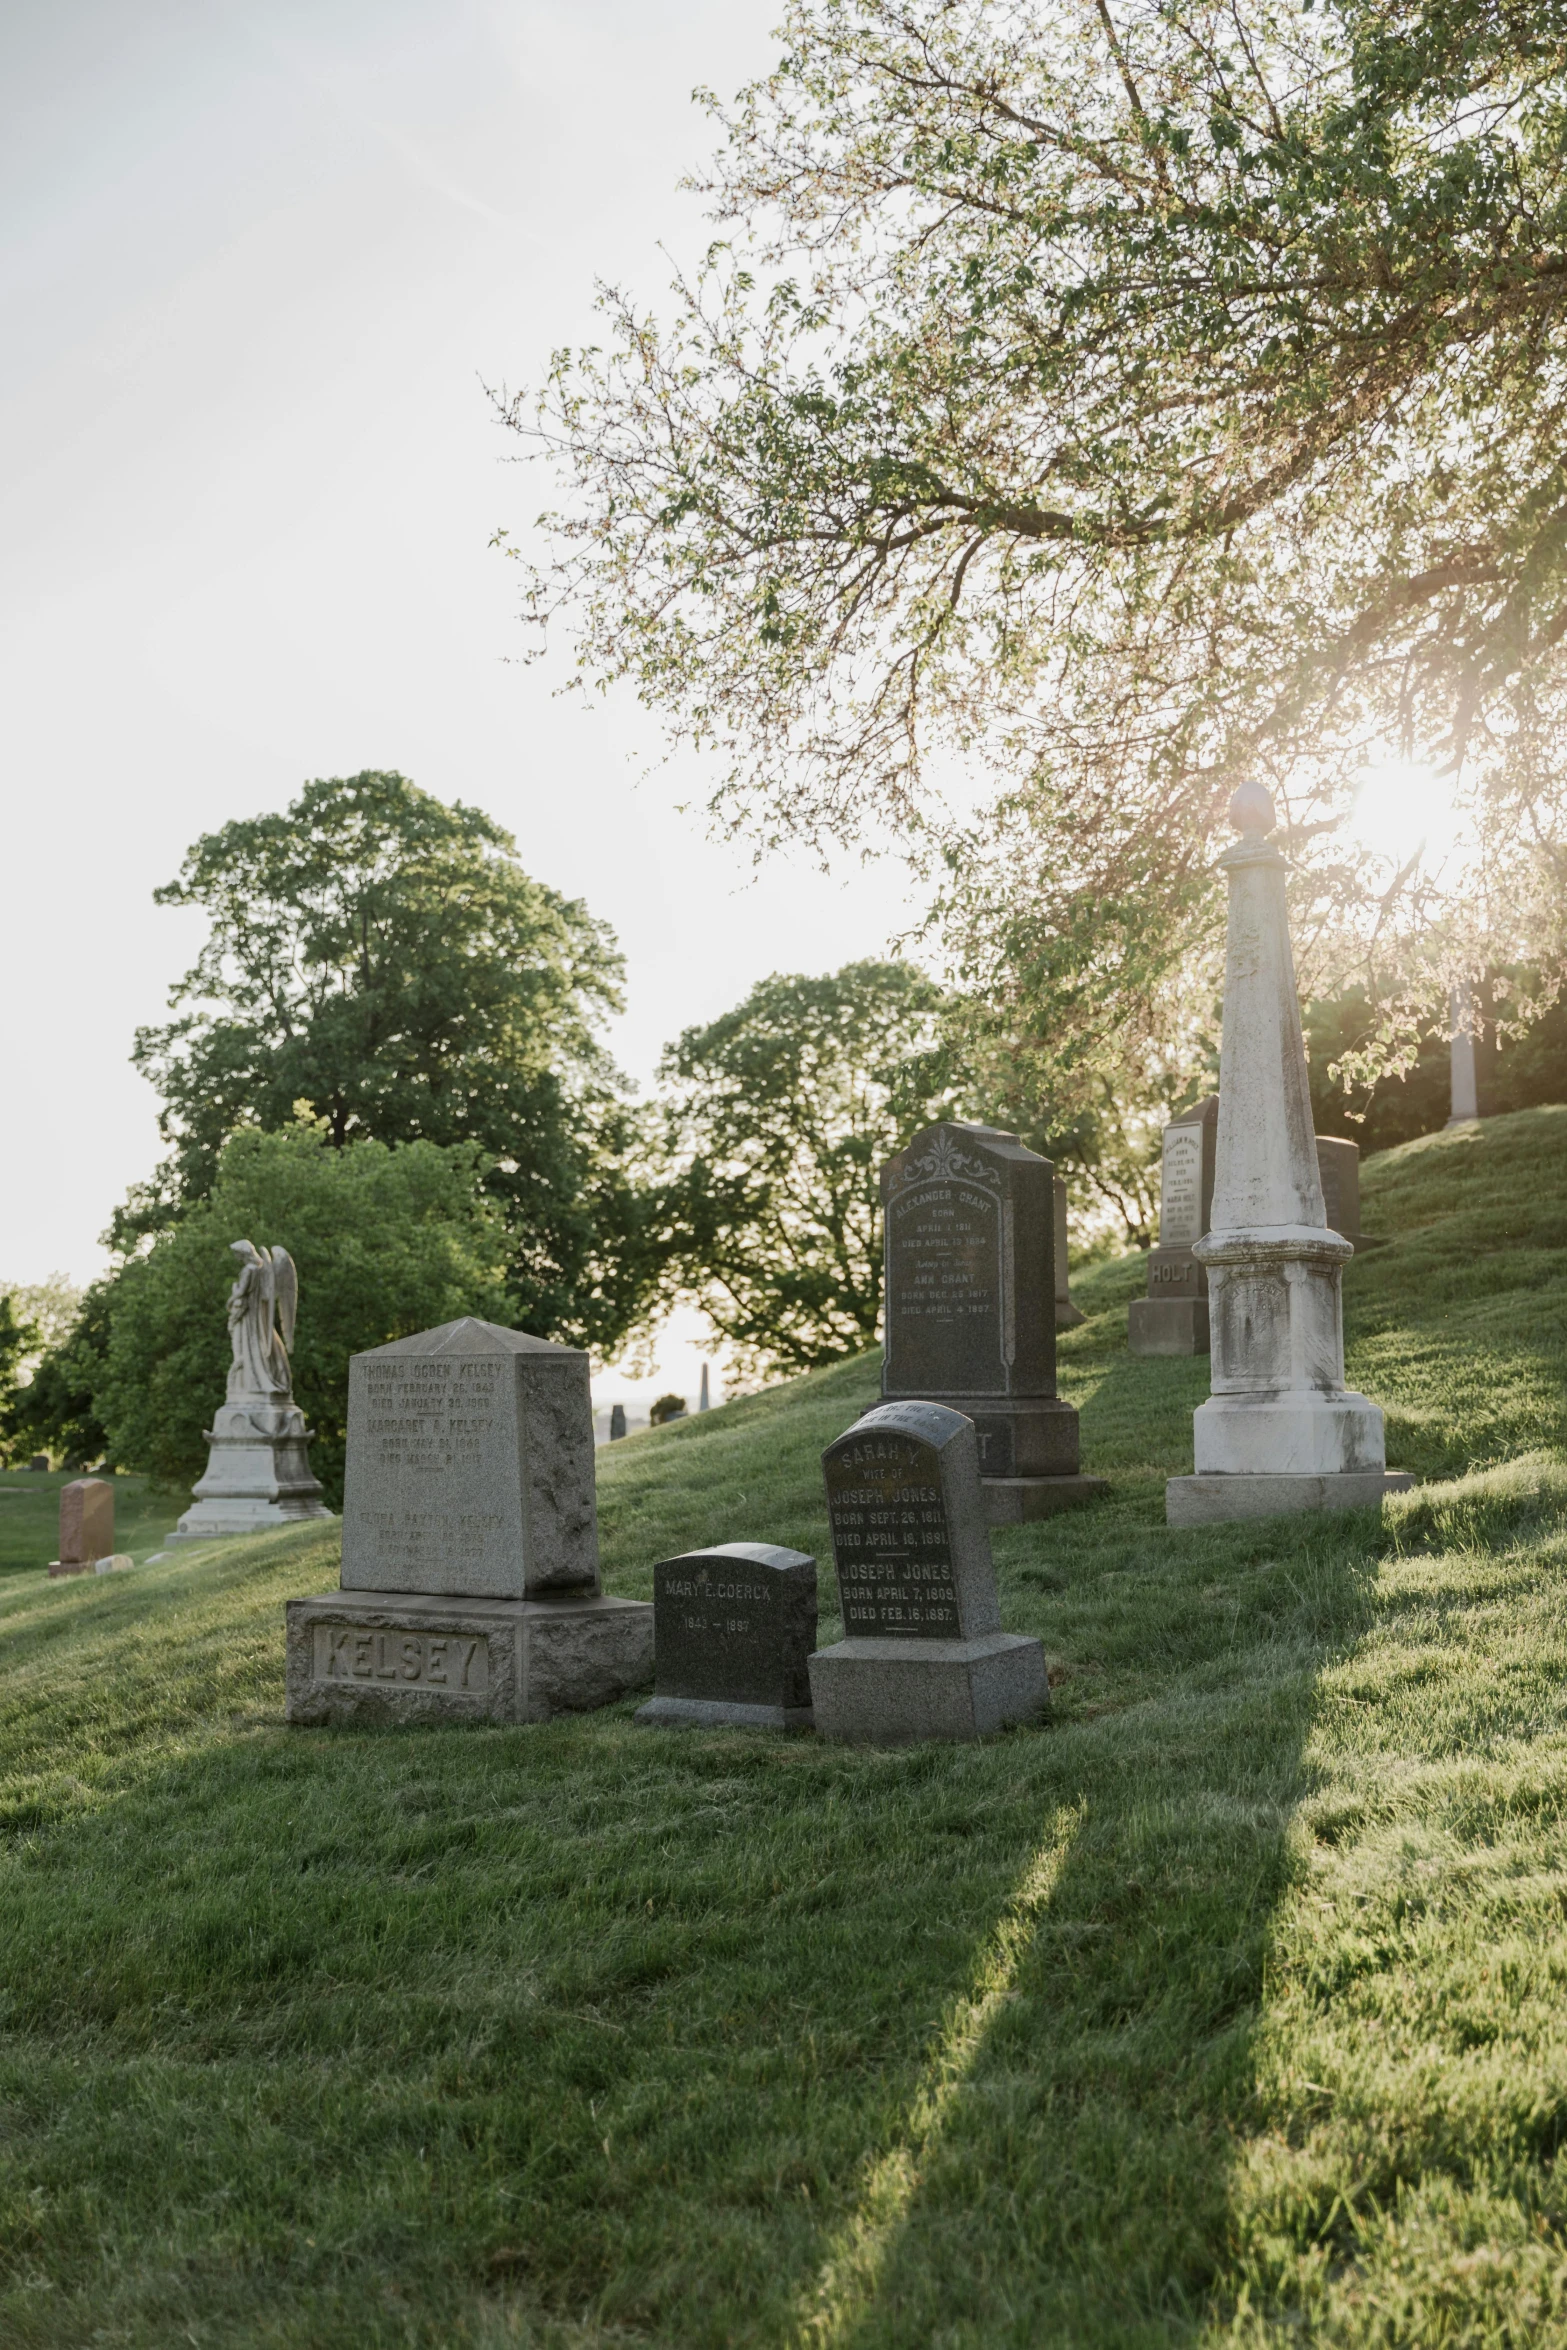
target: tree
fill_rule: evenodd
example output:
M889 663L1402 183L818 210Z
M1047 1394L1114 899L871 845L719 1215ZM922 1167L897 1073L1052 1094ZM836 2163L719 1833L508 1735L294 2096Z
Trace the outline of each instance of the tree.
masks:
M11 1294L0 1293L0 1443L8 1442L14 1429L14 1413L19 1387L18 1375L20 1368L37 1345L40 1335L37 1325L18 1314Z
M1411 1029L1451 976L1521 952L1558 965L1567 942L1567 461L1567 115L1560 24L1541 0L1503 11L1327 0L793 0L778 69L739 98L707 186L724 238L676 289L667 327L608 290L601 347L558 355L544 394L504 405L570 485L528 597L533 619L571 618L583 680L628 677L675 736L719 753L718 812L763 834L855 841L871 825L938 844L949 865L948 916L960 943L1030 891L1081 1009L1111 1038L1216 930L1211 839L1241 775L1268 779L1315 884L1306 932L1336 941L1335 985L1355 968ZM1480 880L1444 900L1426 875L1345 852L1331 828L1377 747L1462 767L1485 848ZM966 829L930 799L932 761L995 760L1010 780L1000 807Z
M662 1057L668 1158L680 1171L666 1196L673 1225L671 1288L702 1308L741 1372L803 1370L859 1351L875 1341L882 1299L878 1168L923 1124L948 1112L952 1092L941 1035L942 993L929 978L905 963L866 961L825 977L772 976L720 1020L685 1031Z
M210 1190L112 1279L105 1342L90 1386L115 1461L173 1486L192 1483L205 1465L212 1410L223 1398L230 1351L224 1303L236 1269L228 1245L239 1237L285 1245L299 1269L300 1304L293 1363L294 1393L313 1430L312 1464L334 1503L341 1499L349 1358L353 1353L468 1314L504 1321L510 1244L500 1207L480 1189L474 1146L362 1141L347 1149L332 1148L325 1126L312 1123L269 1134L242 1129L224 1146Z
M6 1432L15 1450L53 1452L69 1465L100 1460L107 1447L107 1433L94 1405L94 1389L102 1383L115 1283L110 1275L90 1285L80 1298L75 1316L63 1330L56 1323L51 1337L40 1314L40 1334L50 1338L28 1381L16 1390L7 1413Z
M638 1318L650 1278L638 1195L625 1163L633 1123L621 1082L596 1035L600 1020L620 1006L621 960L609 927L523 872L510 836L477 809L445 805L393 772L311 782L285 813L232 823L198 841L158 903L202 908L212 926L199 960L173 990L174 1022L138 1032L133 1059L163 1095L162 1129L175 1151L156 1185L134 1196L116 1231L125 1246L209 1193L227 1137L246 1126L279 1132L299 1113L322 1120L329 1142L475 1144L484 1155L483 1184L503 1209L511 1237L511 1319L538 1334L613 1345Z

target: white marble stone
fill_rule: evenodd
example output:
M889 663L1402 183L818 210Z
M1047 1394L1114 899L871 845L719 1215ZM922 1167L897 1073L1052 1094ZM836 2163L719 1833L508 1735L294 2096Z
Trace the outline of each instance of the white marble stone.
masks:
M1208 1276L1212 1394L1194 1415L1195 1470L1199 1479L1278 1477L1295 1481L1275 1488L1282 1509L1333 1506L1318 1490L1323 1480L1377 1476L1386 1470L1381 1408L1344 1385L1341 1278L1354 1244L1327 1227L1286 911L1284 857L1266 839L1275 819L1267 793L1250 784L1236 793L1230 811L1242 838L1221 857L1229 881L1229 917L1215 1177L1210 1230L1192 1250ZM1203 1486L1203 1515L1224 1515L1222 1486ZM1193 1522L1171 1486L1166 1510L1172 1523ZM1256 1513L1236 1487L1234 1515Z
M332 1515L320 1501L321 1487L310 1473L305 1417L292 1398L288 1348L293 1342L298 1290L297 1273L288 1252L280 1246L259 1250L247 1239L229 1244L240 1260L240 1272L228 1299L228 1319L232 1352L225 1403L206 1432L210 1450L207 1471L193 1489L193 1504L167 1539L171 1542L190 1542L250 1533Z

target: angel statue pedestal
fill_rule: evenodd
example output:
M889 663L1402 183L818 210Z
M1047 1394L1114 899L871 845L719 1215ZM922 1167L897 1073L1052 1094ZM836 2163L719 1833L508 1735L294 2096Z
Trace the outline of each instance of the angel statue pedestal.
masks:
M194 1488L193 1504L167 1539L172 1543L248 1533L333 1515L321 1504L321 1488L309 1470L305 1417L292 1398L288 1347L293 1341L298 1276L286 1249L258 1250L248 1239L230 1244L242 1267L228 1300L228 1320L233 1353L225 1400L207 1434L210 1450L207 1471Z

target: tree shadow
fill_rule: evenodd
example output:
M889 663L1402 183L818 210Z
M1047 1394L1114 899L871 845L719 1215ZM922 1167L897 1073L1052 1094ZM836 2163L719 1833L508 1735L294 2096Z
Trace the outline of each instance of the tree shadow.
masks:
M1171 2344L1191 2340L1224 2260L1236 2134L1252 2114L1253 2050L1274 1913L1291 1880L1289 1819L1314 1782L1307 1750L1316 1677L1364 1634L1386 1533L1370 1512L1174 1533L1154 1521L1151 1489L1123 1496L1118 1523L1061 1520L1006 1548L1007 1623L1042 1633L1059 1679L1054 1727L1029 1739L1043 1832L963 1992L948 2006L897 2134L868 2157L858 2191L800 2305L800 2339L839 2350L911 2344Z

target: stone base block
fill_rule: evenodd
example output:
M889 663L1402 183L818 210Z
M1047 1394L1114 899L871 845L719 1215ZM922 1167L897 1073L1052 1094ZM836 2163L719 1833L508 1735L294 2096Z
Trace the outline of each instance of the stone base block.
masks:
M1058 1330L1082 1325L1086 1317L1069 1299L1065 1300L1057 1298L1055 1305L1055 1326Z
M260 1499L197 1502L164 1538L170 1544L202 1542L226 1536L252 1534L314 1521L332 1521L334 1513L318 1505L293 1506Z
M1140 1357L1187 1356L1210 1352L1209 1309L1206 1296L1133 1299L1129 1308L1129 1351Z
M1320 1474L1211 1474L1169 1479L1166 1490L1167 1523L1173 1527L1185 1527L1287 1514L1377 1506L1385 1494L1410 1490L1416 1480L1407 1472L1376 1470Z
M603 1706L652 1681L655 1615L651 1605L604 1596L523 1601L340 1591L287 1603L286 1719L297 1724L487 1721L532 1722Z
M1010 1724L1039 1720L1048 1712L1048 1685L1042 1645L1034 1638L998 1633L968 1641L879 1638L853 1638L811 1655L809 1665L816 1729L831 1742L874 1745L898 1745L927 1740L972 1741Z
M996 1526L1034 1521L1097 1499L1109 1491L1108 1479L1076 1475L1051 1477L988 1478L980 1480L987 1525Z
M1076 1475L1080 1462L1079 1416L1075 1407L1056 1397L1017 1397L928 1393L918 1397L883 1396L882 1401L934 1401L973 1420L982 1478L996 1479L1063 1477Z
M639 1708L634 1718L638 1723L650 1726L707 1728L720 1727L771 1730L809 1730L815 1725L812 1708L666 1696L656 1696Z

